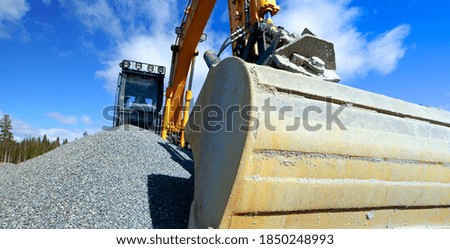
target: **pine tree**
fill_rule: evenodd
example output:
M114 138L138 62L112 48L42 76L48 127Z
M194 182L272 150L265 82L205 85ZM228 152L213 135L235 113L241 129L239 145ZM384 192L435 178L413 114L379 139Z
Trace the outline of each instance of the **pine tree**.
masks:
M1 120L0 118L0 142L4 143L13 141L14 139L12 131L12 122L10 116L11 115L5 114Z
M12 122L10 116L11 115L6 114L0 120L0 146L2 150L0 152L3 157L2 160L4 162L11 162L12 155L12 148L10 147L14 146L15 141L12 132Z
M60 146L61 145L60 140L59 136L58 138L57 136L56 140L51 143L50 147L51 149L49 150L52 150Z

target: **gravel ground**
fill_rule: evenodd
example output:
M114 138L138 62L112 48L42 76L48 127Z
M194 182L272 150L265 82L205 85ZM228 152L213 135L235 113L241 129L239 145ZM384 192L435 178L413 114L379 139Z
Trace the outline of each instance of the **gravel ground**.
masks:
M187 228L190 203L193 197L193 167L192 156L189 152L167 143L155 134L131 126L112 131L102 132L62 146L46 154L18 165L0 165L0 228L113 228L117 229L130 228Z

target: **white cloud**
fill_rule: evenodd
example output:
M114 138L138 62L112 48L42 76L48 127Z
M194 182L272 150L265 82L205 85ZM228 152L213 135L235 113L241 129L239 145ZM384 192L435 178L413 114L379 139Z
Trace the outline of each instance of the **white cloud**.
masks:
M373 71L383 74L388 74L395 69L400 59L404 56L406 49L404 42L410 31L410 27L406 25L400 25L378 35L371 35L360 32L356 25L356 21L363 13L360 8L351 6L351 0L293 0L281 2L282 10L279 15L275 17L275 23L284 27L291 32L301 32L306 26L320 37L335 43L338 73L344 80L355 77L364 77L368 72ZM160 0L150 1L137 5L129 1L120 1L108 2L104 0L79 1L75 4L70 1L74 11L82 24L91 30L100 30L106 33L111 39L111 46L108 50L107 55L100 58L106 68L97 71L96 76L105 80L105 88L111 95L115 93L119 68L118 64L123 59L129 59L163 65L170 69L171 56L170 45L175 41L174 28L179 24L180 14L178 9L173 7L181 5L175 0ZM199 45L201 56L206 49L213 49L217 50L228 32L228 27L224 27L223 31L214 31L207 26L208 41ZM199 55L195 74L194 93L198 94L208 71L204 62ZM212 17L220 21L226 16L220 11L218 16ZM67 0L59 0L64 3L68 6Z
M52 47L50 50L54 55L61 59L66 59L70 58L73 54L74 53L70 50L64 50L60 48L56 47Z
M101 31L115 38L119 38L123 35L121 24L119 18L115 14L113 9L109 5L107 0L85 1L59 0L60 4L71 13L76 16L80 22L84 25L87 30L91 32ZM128 11L125 9L121 11Z
M39 136L42 138L45 134L50 141L56 140L59 136L61 143L63 139L67 139L68 141L72 141L78 138L81 138L83 133L82 131L75 131L64 129L60 129L53 128L49 129L39 129Z
M7 20L16 21L21 19L29 9L29 7L28 3L24 0L2 0L2 5L0 9L0 20Z
M67 125L77 125L79 122L80 119L81 123L88 126L93 124L93 120L87 115L83 115L78 118L76 116L68 115L64 115L60 113L56 112L51 112L50 114L49 112L46 116L55 120L62 124Z
M173 7L178 5L178 0L163 0L143 1L138 4L132 1L109 1L105 0L83 1L58 0L66 10L77 18L90 32L102 31L111 41L109 49L102 48L102 52L98 53L105 68L96 72L96 76L105 80L105 89L111 94L115 93L119 68L119 62L124 59L128 59L163 65L169 68L171 57L170 45L174 42L175 38L174 30L179 21L178 9ZM96 51L95 45L87 41L83 41L91 51Z
M379 37L368 44L368 52L369 58L366 64L371 68L384 74L388 74L395 69L399 60L404 56L406 49L403 43L410 31L410 27L407 25L401 25L397 27L379 36Z
M122 2L113 9L127 7L126 15L123 13L115 13L122 18L122 23L126 23L128 36L116 40L113 51L108 58L103 58L104 69L97 71L96 76L105 80L105 88L109 93L114 94L116 90L117 78L120 70L119 63L124 59L128 59L167 66L166 83L169 77L172 52L170 49L176 38L174 31L175 27L179 25L180 17L177 10L173 11L178 2L174 0L158 0L149 2L137 7L129 2ZM200 56L196 64L193 89L194 93L198 94L206 76L208 69L202 58L203 52L207 49L218 48L225 37L223 33L211 30L207 27L208 40L199 45Z
M43 3L48 6L51 5L52 1L50 0L43 0Z
M97 76L106 80L106 84L105 87L108 92L115 93L116 89L117 79L119 71L119 62L123 59L128 59L150 63L158 65L162 65L169 67L171 60L170 44L173 42L173 38L164 34L159 34L158 36L148 35L137 35L132 37L128 40L121 42L117 45L117 50L115 54L104 62L106 69L97 72ZM168 67L166 79L167 79L169 71Z
M11 30L16 29L23 30L23 26L20 23L20 21L30 9L29 4L24 0L2 0L1 4L0 13L0 39L11 39Z
M47 114L47 117L57 120L59 123L67 125L74 125L78 124L78 121L76 117L74 116L66 116L60 113L56 112L52 112Z
M97 128L81 129L72 129L50 128L37 128L30 124L17 119L12 116L12 124L13 128L12 132L16 141L20 141L27 138L36 137L34 138L41 137L41 138L45 135L47 135L48 139L52 141L59 137L61 141L64 139L68 139L68 141L72 141L78 138L83 137L83 133L86 131L90 134L95 134L101 130Z
M86 125L90 125L94 123L93 122L92 120L89 116L85 115L82 115L81 118L82 123Z
M40 136L40 130L36 128L29 124L17 119L13 116L12 119L12 124L13 130L12 130L14 137L16 141L20 141L26 138L32 137L36 137Z
M165 34L168 30L166 29L168 25L172 27L169 32L173 33L175 27L173 21L178 19L178 10L173 6L177 6L178 0L162 0L142 1L138 3L135 1L119 1L97 0L81 0L77 1L67 0L59 0L60 4L70 13L76 17L84 26L88 30L92 32L100 31L112 38L112 42L122 42L137 34L150 33L155 33L156 36L159 33Z
M326 0L291 0L281 3L282 11L275 19L276 24L283 26L288 30L292 32L296 31L300 33L306 27L320 37L331 41L335 46L337 66L338 73L343 79L350 78L357 76L364 76L370 71L375 71L384 74L389 73L395 69L398 62L404 55L406 48L404 41L410 31L409 25L400 25L389 30L373 39L368 39L368 35L359 32L355 24L358 17L362 16L362 12L360 8L350 6L351 0L340 0L336 1Z
M105 61L106 69L97 71L97 77L102 78L106 81L105 87L108 92L112 94L116 91L118 73L120 72L119 63L123 59L129 59L160 65L167 66L166 83L169 77L172 54L170 47L174 40L173 35L159 33L157 36L153 35L137 35L132 37L128 40L118 44L116 53L115 53L113 58ZM203 53L207 50L219 46L217 40L213 38L221 35L211 31L206 42L199 44L198 50L200 51L200 54L196 64L194 77L193 90L195 97L199 92L209 70L203 60Z

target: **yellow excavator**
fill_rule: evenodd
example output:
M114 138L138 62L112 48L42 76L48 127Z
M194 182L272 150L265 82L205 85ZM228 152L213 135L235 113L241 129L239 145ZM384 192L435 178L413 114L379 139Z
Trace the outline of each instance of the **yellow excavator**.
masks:
M192 91L192 74L197 53L196 49L216 1L212 0L191 0L186 7L181 25L177 30L177 39L172 47L173 55L162 125L162 137L192 148L195 167L195 191L190 214L189 228L345 228L450 227L450 113L440 109L421 106L339 84L333 44L317 37L306 28L301 35L295 35L275 25L272 19L280 10L275 0L229 0L230 35L218 52L207 51L204 56L210 70L195 105L191 109ZM232 46L233 56L221 60L220 56L227 46ZM191 80L186 84L190 68Z

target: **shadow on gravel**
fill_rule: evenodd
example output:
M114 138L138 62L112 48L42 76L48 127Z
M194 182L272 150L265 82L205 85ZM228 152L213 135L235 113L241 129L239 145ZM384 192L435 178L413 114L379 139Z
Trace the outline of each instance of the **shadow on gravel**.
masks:
M194 184L193 177L188 179L168 176L166 175L148 175L148 182L150 209L150 213L154 230L155 229L183 229L188 227L190 207L193 198Z
M148 176L148 192L151 218L154 229L183 229L188 227L190 207L194 193L194 180L193 173L194 169L192 158L192 154L188 151L182 150L191 158L187 159L181 155L178 149L164 143L157 143L169 152L172 160L178 163L187 171L192 175L189 179L182 178L164 175L158 175L154 174Z
M192 175L194 174L193 156L191 151L186 150L178 147L173 147L167 144L162 142L158 142L158 144L166 150L168 151L171 156L171 159L179 164L187 171ZM189 159L184 158L180 152L181 151L189 157Z

